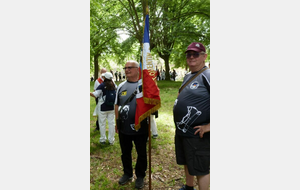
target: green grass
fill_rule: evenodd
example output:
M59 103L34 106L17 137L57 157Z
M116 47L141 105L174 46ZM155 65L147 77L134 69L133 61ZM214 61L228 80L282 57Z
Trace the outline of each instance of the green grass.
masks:
M161 103L161 107L159 110L158 118L156 118L157 127L159 135L157 139L151 139L151 153L152 189L179 189L185 181L183 167L176 164L174 140L175 130L175 126L173 120L173 105L178 93L178 90L181 85L182 81L158 81L158 86L160 90ZM100 135L98 131L94 133L96 118L92 116L94 109L96 105L93 96L90 99L90 166L90 189L114 189L121 190L134 189L134 181L121 186L117 183L123 172L121 157L121 152L119 143L118 134L115 135L115 143L113 146L107 145L100 145L99 142ZM142 189L149 189L149 163L145 180L145 187ZM135 164L137 155L134 147L132 152L133 162L133 168ZM90 90L93 91L94 82L91 82L90 86ZM121 82L116 82L117 86Z

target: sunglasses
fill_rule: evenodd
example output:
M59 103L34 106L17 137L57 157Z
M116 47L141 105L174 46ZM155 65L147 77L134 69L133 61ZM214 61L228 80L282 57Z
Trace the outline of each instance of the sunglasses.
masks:
M139 68L137 67L125 67L122 69L127 70L125 69L131 70L133 68Z
M186 54L186 58L191 58L192 55L194 57L192 58L197 58L202 54L204 55L206 53L202 53L201 51L201 53L197 52L193 53L188 53Z

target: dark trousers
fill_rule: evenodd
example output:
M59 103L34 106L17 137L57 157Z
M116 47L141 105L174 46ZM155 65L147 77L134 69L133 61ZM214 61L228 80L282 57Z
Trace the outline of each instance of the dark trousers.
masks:
M147 150L146 146L147 142L148 134L136 135L126 135L120 132L119 135L119 140L122 153L121 157L123 165L123 170L125 175L132 176L133 176L132 159L132 150L133 146L132 141L134 142L137 153L137 159L135 169L135 173L138 179L139 178L143 178L146 176L147 164Z
M96 126L96 130L99 130L99 125L98 118L97 116ZM98 98L95 98L96 102L96 106L98 103Z

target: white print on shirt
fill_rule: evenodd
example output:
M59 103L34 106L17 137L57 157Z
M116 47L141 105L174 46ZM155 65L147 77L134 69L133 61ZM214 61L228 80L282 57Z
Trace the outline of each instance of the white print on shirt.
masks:
M178 101L178 99L176 99L174 103L174 106L176 106Z
M199 85L199 82L197 81L195 81L191 83L190 88L191 89L197 89Z
M188 110L187 114L184 116L180 122L176 122L177 127L178 129L183 131L185 134L189 128L194 122L202 113L201 111L198 111L196 107L191 106L187 106L187 110Z
M142 80L141 78L138 82L138 84L136 98L142 98L143 97L142 86Z
M129 105L125 105L120 112L120 115L122 115L122 120L127 120L128 119Z
M135 124L130 124L131 129L137 132L139 131L135 129Z

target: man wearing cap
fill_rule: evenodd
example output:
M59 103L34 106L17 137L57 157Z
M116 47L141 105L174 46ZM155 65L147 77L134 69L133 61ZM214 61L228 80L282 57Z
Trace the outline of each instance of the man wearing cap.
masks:
M90 95L96 98L98 98L98 103L96 109L98 117L100 129L100 141L99 139L100 144L105 145L107 140L106 135L106 120L107 118L109 129L108 136L108 140L111 146L112 145L114 144L115 137L114 139L115 133L115 121L114 104L108 105L105 102L106 97L107 99L108 93L109 91L113 91L116 92L116 86L112 79L113 75L109 72L107 72L103 74L105 79L104 79L103 83L100 84L95 91L90 93ZM114 102L115 98L114 100L113 98L113 104Z
M102 68L100 71L100 77L95 81L94 86L94 92L100 84L103 83L104 79L104 77L103 79L105 72L106 74L106 68ZM94 131L99 130L99 125L98 118L96 122L96 127ZM98 102L98 98L95 98L96 104L97 106ZM96 114L95 110L93 116L96 116L95 112Z
M186 178L186 184L179 190L194 190L194 176L196 176L198 182L199 190L208 190L210 182L210 70L205 64L205 60L207 56L205 48L200 42L193 42L188 47L186 51L186 56L187 64L191 72L185 76L181 87L180 87L178 96L174 103L173 112L174 122L176 127L175 140L175 148L177 164L184 165L184 167Z

